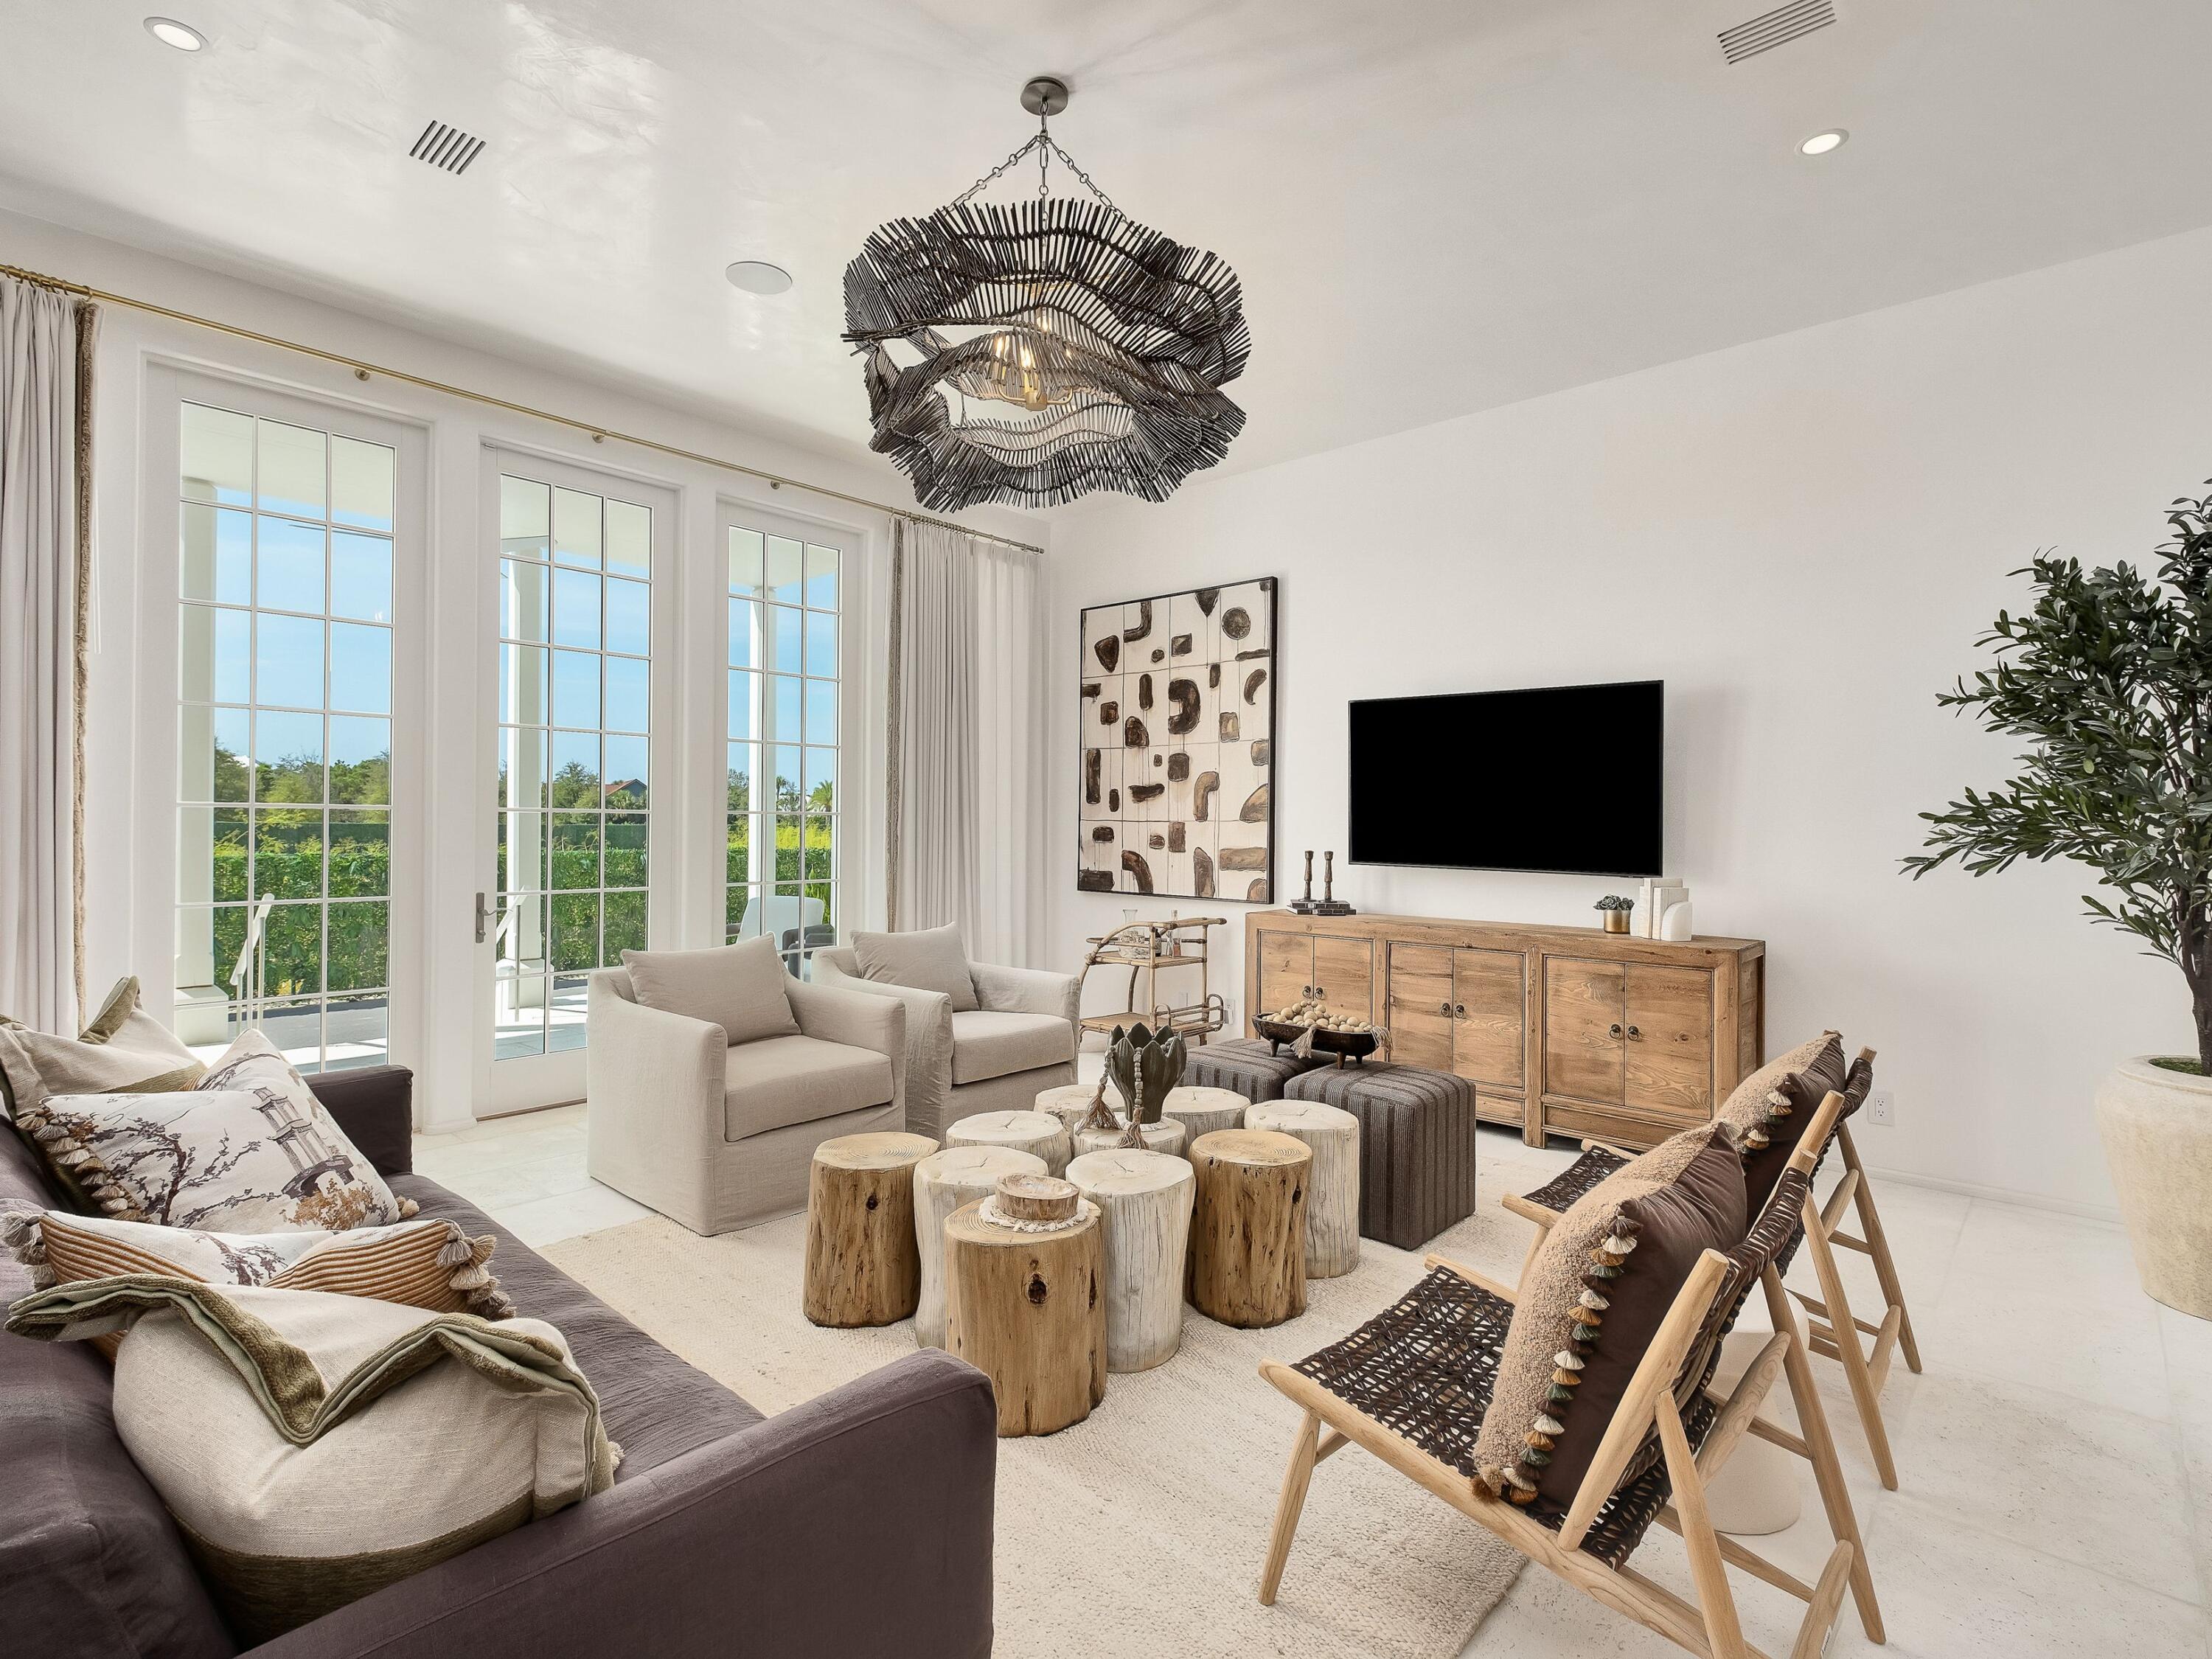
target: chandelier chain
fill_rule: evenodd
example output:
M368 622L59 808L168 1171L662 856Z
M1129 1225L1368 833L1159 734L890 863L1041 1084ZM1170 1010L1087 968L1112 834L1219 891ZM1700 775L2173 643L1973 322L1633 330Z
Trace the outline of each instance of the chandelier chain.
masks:
M1039 171L1038 199L1048 199L1048 170L1050 159L1054 156L1107 210L1121 216L1121 210L1060 144L1050 136L1048 118L1040 117L1040 130L995 167L978 179L952 201L951 206L961 206L1010 171L1033 150L1037 154Z

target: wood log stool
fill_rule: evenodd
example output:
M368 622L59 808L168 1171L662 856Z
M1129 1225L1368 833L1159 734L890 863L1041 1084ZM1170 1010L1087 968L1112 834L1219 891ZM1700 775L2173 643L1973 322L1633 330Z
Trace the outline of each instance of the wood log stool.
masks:
M1174 1356L1180 1346L1187 1253L1195 1188L1193 1169L1183 1158L1155 1152L1118 1149L1090 1152L1071 1161L1066 1178L1101 1211L1103 1236L1107 1364L1109 1372L1124 1373L1148 1370Z
M908 1317L917 1310L921 1270L914 1224L912 1169L938 1147L928 1136L887 1131L825 1140L814 1150L810 1176L803 1295L804 1316L817 1325L843 1328L886 1325Z
M1042 1090L1036 1097L1035 1109L1058 1117L1073 1137L1086 1116L1097 1093L1097 1083L1077 1083ZM1119 1094L1109 1082L1105 1091L1108 1107L1118 1115L1126 1109Z
M1171 1119L1182 1124L1185 1131L1184 1146L1188 1147L1202 1135L1218 1131L1247 1127L1244 1115L1250 1103L1237 1091L1220 1087L1182 1085L1170 1091L1162 1103L1163 1120Z
M1034 1176L1006 1177L998 1194L956 1210L945 1223L948 1352L983 1370L994 1382L1000 1437L1048 1434L1084 1420L1105 1394L1107 1367L1102 1229L1097 1206L1080 1200L1071 1184ZM1069 1216L1054 1231L1025 1231L990 1218L1027 1183L1032 1192L1047 1181L1060 1190L1036 1204L1065 1207Z
M1303 1141L1286 1134L1249 1129L1210 1133L1193 1146L1190 1156L1196 1188L1188 1268L1190 1300L1201 1312L1222 1323L1248 1328L1272 1326L1301 1315L1305 1310L1304 1220L1306 1188L1314 1154Z
M920 1296L915 1316L915 1340L921 1347L945 1347L945 1323L944 1222L956 1209L994 1194L1001 1177L1011 1175L1047 1176L1049 1172L1042 1158L1012 1147L974 1146L947 1148L927 1156L915 1165L912 1177L914 1225L920 1264Z
M1176 1121L1164 1117L1160 1122L1141 1126L1139 1132L1147 1151L1180 1157L1186 1144L1184 1127ZM1074 1152L1077 1156L1122 1149L1122 1137L1126 1131L1126 1120L1122 1120L1121 1126L1110 1130L1095 1128L1079 1130L1074 1136Z
M1246 1115L1247 1128L1290 1134L1308 1146L1313 1155L1305 1207L1305 1273L1310 1279L1340 1276L1356 1269L1360 1255L1360 1121L1351 1113L1326 1104L1287 1099L1251 1105Z
M1036 1111L994 1111L971 1115L956 1121L945 1132L947 1147L969 1146L1006 1147L1031 1153L1044 1160L1049 1174L1059 1176L1073 1153L1068 1132L1058 1116Z

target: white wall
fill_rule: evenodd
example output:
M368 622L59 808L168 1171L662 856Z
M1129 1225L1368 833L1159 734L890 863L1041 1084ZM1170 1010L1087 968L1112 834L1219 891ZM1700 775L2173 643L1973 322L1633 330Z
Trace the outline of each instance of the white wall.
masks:
M173 686L138 665L173 659L154 643L175 627L173 474L159 490L146 488L149 368L167 363L389 416L426 434L429 475L427 667L430 765L420 794L424 873L407 915L395 896L394 947L419 940L421 961L394 962L393 1057L416 1067L418 1106L427 1127L452 1127L471 1116L481 951L472 944L474 892L490 884L489 830L478 819L489 748L441 740L444 731L484 726L478 672L488 625L477 611L484 562L479 504L485 446L503 444L666 486L679 500L676 568L655 574L657 588L682 602L687 580L708 602L685 606L671 672L706 696L684 697L669 739L692 787L671 802L665 776L655 783L654 861L674 857L682 869L677 945L720 943L721 759L706 699L718 696L721 654L717 501L749 502L857 532L865 550L867 649L848 653L848 696L865 700L867 750L846 756L843 863L862 917L881 925L882 632L889 520L844 503L586 434L408 386L114 305L102 310L96 386L97 608L88 713L88 977L95 997L118 975L137 972L166 995L174 888ZM887 463L807 452L610 387L507 359L2 210L0 260L862 495L896 502L910 492ZM1043 543L1048 528L1026 514L986 508L971 516L977 527Z
M1050 557L1055 720L1050 804L1054 951L1066 963L1129 899L1076 893L1076 612L1085 605L1270 574L1281 576L1277 893L1290 898L1302 849L1344 846L1347 698L1655 677L1668 682L1667 868L1688 878L1699 930L1768 940L1771 1051L1830 1024L1881 1051L1881 1081L1897 1091L1897 1127L1863 1130L1861 1147L1876 1166L2102 1210L2112 1200L2089 1109L2093 1087L2118 1055L2190 1049L2188 1006L2179 973L2077 915L2089 872L2075 866L1908 880L1897 862L1921 842L1916 813L2006 776L2008 746L1936 707L1936 691L1983 660L1972 641L2025 587L2008 574L2041 546L2098 561L2145 560L2162 536L2161 506L2212 472L2212 416L2197 366L2212 359L2212 231L2199 231L1243 475L1193 481L1164 508L1117 501L1062 517ZM1366 910L1586 924L1605 879L1351 868L1340 857L1338 893ZM1510 317L1449 325L1512 328Z

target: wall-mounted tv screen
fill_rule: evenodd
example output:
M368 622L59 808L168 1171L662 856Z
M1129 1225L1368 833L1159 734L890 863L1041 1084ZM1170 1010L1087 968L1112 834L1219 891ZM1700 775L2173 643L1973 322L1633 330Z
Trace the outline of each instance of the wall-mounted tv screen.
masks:
M1352 863L1636 876L1662 874L1663 803L1663 681L1639 682L1354 701L1349 706L1349 859Z

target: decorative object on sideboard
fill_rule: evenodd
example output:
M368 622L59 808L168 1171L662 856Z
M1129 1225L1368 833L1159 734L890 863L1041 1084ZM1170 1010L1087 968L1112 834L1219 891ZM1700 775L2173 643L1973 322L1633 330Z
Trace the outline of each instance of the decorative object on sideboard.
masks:
M1334 1056L1340 1066L1348 1059L1357 1063L1375 1052L1388 1037L1385 1029L1358 1017L1334 1012L1322 1001L1308 1000L1268 1014L1255 1015L1254 1024L1258 1035L1269 1042L1271 1055L1279 1054L1286 1045L1295 1059L1308 1060L1317 1054Z
M1640 937L1657 939L1667 937L1662 931L1667 908L1676 902L1686 903L1689 896L1686 883L1680 878L1662 876L1645 878L1640 883L1637 901L1638 913L1632 930Z
M1312 894L1314 851L1308 848L1304 854L1304 884L1302 898L1291 902L1289 908L1297 914L1311 914L1316 907Z
M1128 1150L1144 1150L1143 1127L1160 1122L1163 1104L1169 1092L1179 1085L1187 1063L1187 1049L1182 1036L1171 1029L1155 1034L1141 1023L1127 1030L1116 1027L1105 1061L1105 1075L1127 1106L1126 1130L1121 1145ZM1099 1123L1095 1121L1103 1109L1103 1089L1084 1127L1114 1127L1112 1122Z
M1601 914L1604 931L1610 934L1625 935L1630 933L1630 918L1635 902L1621 895L1607 895L1597 901L1594 908Z
M1689 941L1693 936L1693 925L1691 904L1686 897L1669 902L1662 915L1656 937L1663 941L1680 943Z
M1236 273L1215 254L1178 242L1124 216L1048 133L1048 118L1067 107L1069 88L1057 77L1038 76L1024 86L1020 101L1040 121L1037 133L945 208L878 226L845 271L846 340L864 356L875 448L910 475L921 505L946 513L987 501L1039 508L1066 502L1100 487L1164 501L1191 472L1218 463L1246 417L1220 388L1243 372L1251 346ZM1007 207L972 199L1034 151L1038 167L1037 199ZM1053 159L1095 199L1048 194Z
M2024 740L2018 776L1990 791L1972 790L1925 819L1929 849L1903 861L1916 878L1952 861L1975 875L2005 870L2019 860L2069 859L2094 867L2111 897L2084 897L2091 919L2135 934L2179 969L2191 992L2195 1054L2123 1060L2097 1092L2097 1118L2142 1285L2154 1299L2201 1318L2212 1319L2212 1211L2203 1197L2212 1179L2212 843L2203 832L2204 804L2212 798L2212 734L2203 718L2212 690L2212 495L2173 502L2155 576L2125 563L2085 571L2077 559L2037 556L2026 568L2034 597L2027 610L2001 611L1980 642L1995 647L2000 661L1938 696L1939 705L1969 710L1992 731Z
M1079 727L1080 731L1078 890L1273 902L1276 578L1086 608L1079 616Z
M1312 906L1311 914L1326 916L1348 916L1357 913L1350 902L1334 900L1333 891L1333 875L1334 851L1324 851L1324 896L1321 902Z

